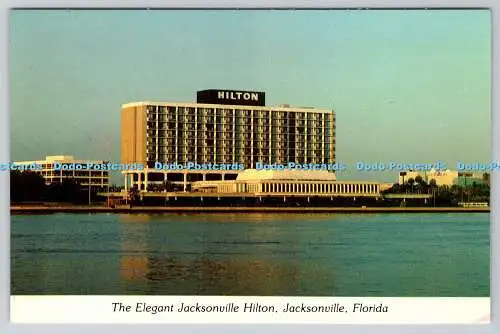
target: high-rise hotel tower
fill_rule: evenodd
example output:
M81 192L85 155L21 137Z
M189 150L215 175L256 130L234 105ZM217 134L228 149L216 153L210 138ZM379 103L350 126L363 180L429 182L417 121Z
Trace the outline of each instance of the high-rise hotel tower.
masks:
M247 168L255 168L256 163L273 164L271 163L285 164L290 162L301 163L318 163L331 164L335 163L335 115L332 109L298 108L282 105L277 107L265 106L265 94L261 92L218 90L205 90L197 92L197 103L159 102L136 102L124 104L122 108L122 163L142 163L149 168L154 168L156 162L186 164L190 163L201 164L213 163L228 164L240 164Z

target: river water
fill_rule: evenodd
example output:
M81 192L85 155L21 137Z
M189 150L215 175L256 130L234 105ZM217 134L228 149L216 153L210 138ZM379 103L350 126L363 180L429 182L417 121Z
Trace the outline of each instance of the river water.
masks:
M76 214L12 215L11 236L11 294L178 295L387 296L490 296L490 215L486 213L336 214L244 214Z

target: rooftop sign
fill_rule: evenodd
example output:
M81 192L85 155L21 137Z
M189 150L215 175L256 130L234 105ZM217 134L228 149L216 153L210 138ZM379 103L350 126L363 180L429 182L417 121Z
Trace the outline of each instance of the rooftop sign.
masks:
M265 92L238 91L231 90L213 89L197 91L197 102L200 103L215 104L238 105L265 106Z

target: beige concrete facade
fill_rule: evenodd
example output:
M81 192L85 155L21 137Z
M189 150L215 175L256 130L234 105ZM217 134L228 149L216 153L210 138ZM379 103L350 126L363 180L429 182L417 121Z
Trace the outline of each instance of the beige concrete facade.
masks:
M257 163L322 163L331 164L335 163L335 115L333 111L309 108L239 106L190 103L178 103L137 102L122 105L122 163L144 162L151 168L155 162L169 163L173 162L185 164L189 162L198 163L241 163L246 168L252 168Z
M146 106L140 105L137 106L123 107L121 114L121 157L123 163L137 163L146 164L146 145L147 139L146 124L147 114Z
M122 163L143 163L146 169L142 171L125 171L125 188L134 187L147 192L150 185L163 184L171 179L175 179L173 183L182 184L184 189L192 182L204 180L215 175L218 180L228 179L230 174L234 178L241 170L216 171L212 170L188 171L168 171L155 169L155 163L202 164L212 163L221 164L238 164L243 168L250 168L259 163L267 164L278 163L312 163L335 164L335 113L331 110L304 108L292 108L288 106L271 107L167 102L135 102L122 105L122 136L121 141Z

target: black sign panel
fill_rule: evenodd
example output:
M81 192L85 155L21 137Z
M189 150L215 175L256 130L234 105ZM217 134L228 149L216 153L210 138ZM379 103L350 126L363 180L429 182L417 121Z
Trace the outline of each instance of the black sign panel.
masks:
M263 106L265 106L265 92L236 91L232 90L214 89L197 91L197 103L215 104L236 105Z

